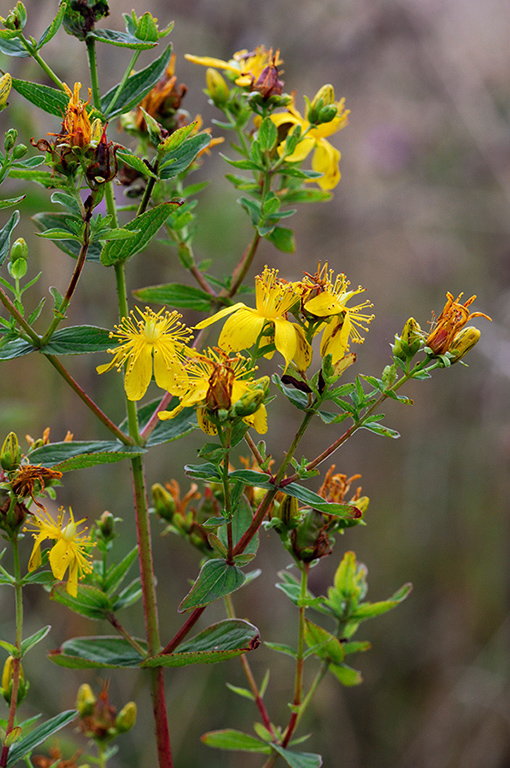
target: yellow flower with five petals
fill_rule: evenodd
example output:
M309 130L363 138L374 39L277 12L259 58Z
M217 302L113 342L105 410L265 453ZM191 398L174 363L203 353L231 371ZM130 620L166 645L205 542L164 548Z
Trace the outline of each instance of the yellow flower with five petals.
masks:
M60 508L56 522L45 509L34 514L26 525L24 530L32 533L35 540L28 566L29 573L33 571L42 564L41 543L47 539L55 541L49 555L49 563L54 577L60 581L64 578L65 572L69 569L67 585L67 592L76 598L77 593L77 582L92 570L87 550L92 544L90 537L85 534L85 529L79 534L77 528L85 519L75 521L71 507L69 510L69 520L65 523L65 510Z
M128 317L123 318L110 337L118 339L121 343L118 348L107 350L115 356L111 362L97 367L97 372L101 374L115 367L119 368L126 365L124 386L128 400L140 400L146 392L152 377L153 369L157 385L175 395L181 394L186 388L185 382L186 374L183 363L185 355L185 346L191 338L191 330L178 321L181 315L175 311L171 312L163 310L155 313L147 307L143 311L136 307L141 318L136 318L133 310Z
M256 309L251 308L240 302L224 308L212 316L198 323L194 328L201 329L228 316L219 338L219 345L222 349L235 352L249 348L263 337L267 344L273 343L275 348L285 358L285 369L292 360L298 369L304 371L310 364L312 351L301 326L288 320L286 315L298 300L293 286L278 279L278 270L271 269L266 266L261 275L256 276L255 283ZM273 356L274 350L263 355L269 359Z
M348 116L351 111L344 108L345 99L341 98L338 102L333 102L337 109L337 114L331 121L313 125L296 110L294 99L285 112L271 115L271 119L277 127L289 126L289 133L295 131L296 127L300 126L302 137L293 152L284 159L289 162L302 162L313 151L312 170L323 174L321 178L309 180L314 181L324 190L330 190L337 186L340 179L339 161L341 157L340 152L327 141L328 137L338 132L348 124ZM281 157L285 150L285 141L278 146L278 152Z
M244 49L233 54L233 58L227 62L213 57L201 57L189 54L185 54L185 58L193 63L199 64L205 66L223 70L234 80L236 85L243 87L251 87L253 83L257 81L264 69L271 66L276 68L283 63L279 56L279 50L274 55L272 49L268 50L262 44L251 51Z

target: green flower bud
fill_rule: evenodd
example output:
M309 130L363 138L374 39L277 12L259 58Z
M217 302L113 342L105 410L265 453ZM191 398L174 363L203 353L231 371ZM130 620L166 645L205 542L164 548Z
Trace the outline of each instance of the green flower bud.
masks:
M216 107L221 107L226 103L229 97L230 93L229 89L225 80L217 70L209 67L206 72L206 81L208 94Z
M25 156L28 150L28 147L24 144L20 144L16 146L15 146L13 150L13 158L14 160L18 160Z
M175 513L176 507L174 499L167 489L157 482L151 487L152 502L157 515L168 522L172 522Z
M297 560L304 562L310 562L331 553L330 541L326 530L327 524L322 514L316 510L310 509L306 514L296 529L292 530L291 537L292 551Z
M14 146L15 145L18 133L16 129L11 128L5 133L4 144L4 148L7 152L11 151Z
M1 693L6 702L10 705L13 685L14 665L14 658L10 655L5 662L2 674L2 678ZM26 696L29 688L29 683L25 678L23 668L20 661L19 668L19 676L17 698L17 704L20 704Z
M261 406L265 398L265 389L256 388L246 392L234 405L234 411L235 415L243 418L254 414Z
M22 733L22 730L20 726L15 726L9 733L6 737L4 741L4 746L9 747L13 745L20 737Z
M21 458L21 451L16 434L14 432L10 432L5 439L0 454L0 464L2 468L8 471L14 470L20 466Z
M10 12L6 18L0 16L0 21L2 21L6 29L17 31L23 29L26 24L27 18L26 10L22 2L20 0Z
M336 105L333 104L322 107L318 113L318 118L316 122L319 124L331 122L338 114L338 109Z
M92 715L97 700L89 684L82 684L78 691L76 702L76 707L81 717L86 717Z
M132 701L126 704L118 714L115 721L115 728L118 733L124 733L130 730L135 725L137 713L136 703Z
M28 256L28 247L25 240L21 237L16 240L13 244L11 248L10 255L10 259L12 263L20 259L26 260Z
M294 529L298 526L301 516L299 510L298 500L294 497L290 496L286 494L281 502L280 502L278 510L274 516L280 520L282 524L281 526L282 530L289 530Z
M412 316L407 321L400 336L395 335L395 343L392 347L394 356L405 361L413 358L419 350L424 340L424 335L420 325Z
M320 103L320 107L331 105L335 103L335 94L334 87L330 84L325 84L318 90L312 101L311 106L316 108Z
M115 528L115 518L113 514L107 510L103 512L96 524L99 536L103 541L107 542L112 540L116 537Z
M150 12L145 12L138 21L135 33L135 37L146 42L157 42L159 37L158 33L158 29L156 21Z
M383 369L382 376L382 381L385 387L390 387L395 382L397 374L396 365L388 365Z
M8 269L10 276L18 280L24 277L27 271L27 262L22 258L8 264Z
M481 332L477 328L470 326L464 328L455 336L450 349L451 361L452 364L458 362L470 349L476 345L480 338Z

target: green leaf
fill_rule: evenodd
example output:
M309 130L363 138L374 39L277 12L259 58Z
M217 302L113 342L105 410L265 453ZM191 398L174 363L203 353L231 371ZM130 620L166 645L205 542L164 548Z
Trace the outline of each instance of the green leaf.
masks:
M30 733L14 744L9 751L7 762L7 768L10 768L27 755L36 747L42 743L50 736L69 724L75 719L78 713L76 710L67 710L52 718L45 723L37 727Z
M110 89L101 99L101 108L105 118L109 120L135 107L156 84L160 80L164 73L171 56L172 48L170 43L164 50L161 55L145 68L131 75L125 84L119 97L113 102L114 97L118 90L119 84Z
M14 211L9 220L0 231L0 265L3 263L10 252L10 242L13 231L19 221L20 217L19 211Z
M141 579L137 577L124 589L123 589L115 600L113 607L113 611L117 611L123 608L128 607L138 601L142 596Z
M205 463L198 465L185 465L184 469L187 476L193 479L197 479L209 481L218 481L221 479L218 471L215 465L211 463Z
M116 636L92 636L75 638L65 641L59 649L52 651L48 654L50 660L60 666L74 669L93 668L138 668L144 659L129 643L126 639ZM145 641L137 640L140 645L145 649Z
M167 202L159 205L145 212L125 225L124 229L131 231L139 231L132 238L106 244L101 254L101 262L106 266L111 266L117 263L122 262L145 249L175 208L178 203Z
M135 290L133 294L139 301L167 305L171 307L176 307L206 312L210 311L212 303L215 297L196 287L192 286L174 283L159 285L149 286Z
M263 152L271 152L276 145L278 138L278 130L274 122L268 117L262 120L257 133L257 137L260 147Z
M241 697L246 698L252 701L255 701L255 697L253 693L247 689L240 687L235 686L227 682L226 685L227 688Z
M17 358L32 352L36 349L32 344L21 339L14 339L0 346L0 360L7 360Z
M35 633L21 642L21 655L24 656L29 650L43 639L47 635L52 626L48 625L39 630Z
M31 56L18 38L10 40L6 39L0 39L0 52L8 56L17 57L26 57Z
M104 29L94 29L88 33L87 37L92 38L100 42L120 47L131 49L145 50L153 48L158 44L155 42L145 42L140 40L131 34L114 30Z
M306 619L305 620L305 639L307 644L310 648L316 646L313 653L319 658L337 664L343 663L345 656L345 650L341 642L329 632L323 628Z
M202 150L209 146L211 139L210 134L202 132L186 140L176 148L164 154L159 163L159 175L161 179L170 179L175 177L190 166L193 161Z
M16 205L24 199L25 199L26 195L21 195L21 196L14 198L0 200L0 209L4 209L13 205Z
M173 654L160 654L150 658L142 663L142 667L156 667L160 666L171 667L184 666L197 663L217 663L240 655L257 648L260 642L258 629L247 621L240 619L226 619L208 627L190 640L180 645Z
M54 243L60 250L76 259L81 251L81 244L70 238L75 234L68 223L69 215L65 213L46 213L42 212L35 214L32 218L36 224L43 232L53 228L68 231L70 235L69 239L59 240ZM86 258L86 262L100 262L100 256L103 246L98 242L94 242L89 245Z
M234 548L252 523L253 517L253 512L251 506L247 500L246 496L242 495L237 506L232 522L232 535ZM251 540L248 545L244 550L244 554L255 554L258 548L259 538L257 533ZM228 547L228 533L226 527L222 527L218 532L218 537L225 547ZM241 491L244 486L240 484Z
M278 250L287 253L294 253L296 249L296 245L293 230L281 227L275 227L266 237L266 239L273 243Z
M376 434L396 439L400 437L400 433L395 430L376 423L365 423L361 425L363 429L366 429Z
M245 733L232 729L226 729L208 732L201 737L201 741L209 747L227 750L250 752L265 754L271 754L271 748L266 744L255 737Z
M74 612L92 619L104 619L108 613L112 611L112 605L108 596L101 590L91 585L83 584L78 584L78 590L76 598L69 594L65 584L60 582L53 587L50 594L50 598L65 606Z
M144 448L127 446L117 441L70 441L50 444L37 449L30 454L31 463L41 464L46 467L51 467L63 472L90 467L101 464L118 462L128 458L132 458L145 452Z
M51 336L50 341L40 350L45 354L62 355L81 354L106 351L113 346L109 330L94 326L83 325L59 329Z
M118 160L135 169L142 175L153 178L157 178L155 174L150 169L146 163L139 157L135 155L127 149L122 149L117 152L117 156Z
M391 610L401 603L410 593L413 586L409 583L404 585L390 598L386 600L373 603L361 603L349 617L349 620L359 622L385 613Z
M294 659L297 658L297 654L296 650L287 644L281 643L277 643L265 641L264 644L265 645L272 650L279 653L290 656Z
M14 657L16 655L17 651L16 646L6 641L0 641L0 647L7 651L10 655Z
M282 757L291 768L320 768L322 765L322 758L319 754L297 752L289 750L277 745L271 744L272 748Z
M237 566L227 564L224 560L213 559L206 562L201 569L198 577L190 591L178 607L178 612L183 612L206 605L239 589L245 582L245 574Z
M364 681L360 672L345 664L337 665L331 664L328 671L332 672L342 685L350 687L361 684Z
M28 81L12 78L12 87L27 100L36 106L42 109L46 112L62 119L69 102L69 97L64 91L45 85Z
M61 2L58 11L56 15L50 24L45 30L41 36L37 45L37 50L39 50L53 38L59 29L63 21L65 13L67 9L67 2Z
M136 559L138 554L138 546L135 546L130 552L126 554L120 562L112 566L108 569L104 583L104 587L105 591L111 594L119 586L133 563Z

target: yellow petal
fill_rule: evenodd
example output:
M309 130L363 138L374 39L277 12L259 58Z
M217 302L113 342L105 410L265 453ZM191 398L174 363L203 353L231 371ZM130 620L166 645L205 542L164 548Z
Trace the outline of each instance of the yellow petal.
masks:
M258 314L255 310L248 308L240 310L226 321L219 338L219 346L226 351L238 351L244 349L248 349L255 343L261 332L264 326L266 319Z
M28 571L31 572L36 569L41 565L42 560L40 546L41 541L44 540L45 536L41 537L38 536L33 547L33 548L28 565Z
M251 426L260 434L265 434L268 428L267 423L267 413L266 408L264 404L262 404L255 413L242 419Z
M314 149L315 145L315 141L312 137L306 136L297 145L293 153L285 158L290 162L300 162L304 160L310 153Z
M239 74L239 68L231 65L227 62L213 57L201 57L189 54L185 54L184 57L189 61L193 63L209 67L213 67L228 70Z
M205 319L193 327L196 329L202 329L230 314L242 308L247 308L241 301L229 307L226 307L216 313L210 317Z
M340 162L340 152L324 139L321 139L317 142L316 147L312 160L312 169L323 174L323 177L315 180L323 190L329 190L335 188L340 179L339 160Z
M312 348L306 339L304 331L300 326L294 324L295 332L296 330L297 343L296 352L294 356L294 361L299 371L305 371L310 365L312 358Z
M126 371L124 384L126 393L129 400L136 401L141 399L144 395L150 383L152 376L152 349L150 345L144 345L140 350L134 361L129 363Z
M334 364L343 358L348 349L349 336L352 325L348 313L343 320L339 318L329 323L324 331L321 343L320 351L322 358L327 354L332 354L332 364Z
M52 572L56 579L61 580L70 564L75 559L71 548L68 543L63 539L61 539L55 543L50 552L49 561Z
M173 356L168 353L163 344L159 346L157 344L154 353L154 373L156 382L158 386L174 395L182 395L188 388L187 374L183 365L175 352Z
M204 433L212 436L217 434L217 429L214 423L207 417L205 408L197 408L197 418L198 424Z
M286 368L295 355L297 346L297 336L294 324L282 318L274 318L275 334L275 346L277 351L284 357L286 364L285 368Z

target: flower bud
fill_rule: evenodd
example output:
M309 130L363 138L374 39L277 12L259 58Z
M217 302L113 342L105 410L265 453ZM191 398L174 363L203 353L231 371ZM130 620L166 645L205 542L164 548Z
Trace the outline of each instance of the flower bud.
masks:
M228 100L230 93L229 89L225 80L217 70L209 67L206 72L206 81L208 93L214 105L221 108Z
M26 260L28 256L28 247L24 238L20 237L13 244L11 248L10 255L10 259L12 263L20 259Z
M311 103L311 107L316 107L323 108L322 107L331 105L335 103L335 96L334 87L330 84L325 84L318 90Z
M20 144L13 148L13 159L16 160L20 160L28 151L28 147L24 144Z
M10 655L5 662L2 674L1 694L7 703L10 705L13 685L14 667L15 659ZM19 664L19 675L17 697L17 704L19 705L26 696L29 688L29 683L25 679L23 668L20 661Z
M254 388L256 389L249 390L235 403L233 408L235 415L243 418L251 415L255 413L263 403L265 396L265 389Z
M0 79L0 111L7 106L7 99L9 95L12 85L12 79L10 73L5 73Z
M316 510L310 509L305 515L298 527L292 531L291 536L292 552L298 561L309 562L329 554L331 550L330 542L327 533L327 524L322 514Z
M394 356L405 361L414 357L419 350L424 340L424 335L420 325L412 316L407 321L400 336L395 335L395 342L392 346Z
M8 269L10 276L18 280L24 277L27 271L27 262L23 259L19 259L16 261L8 263Z
M76 37L80 40L85 40L87 36L94 28L96 22L109 14L108 4L106 0L80 0L80 2L68 4L64 17L64 27L67 33Z
M5 133L4 144L4 148L7 152L11 151L15 144L17 137L18 133L16 129L11 128Z
M130 730L135 725L137 713L136 703L132 701L126 704L118 714L115 720L115 728L118 733L124 733Z
M383 369L382 376L382 381L386 388L388 388L392 386L396 380L397 374L396 365L394 364L392 365L388 365Z
M86 717L92 715L97 700L89 684L82 684L78 691L76 702L76 707L81 717Z
M14 432L10 432L5 439L0 454L0 464L4 470L10 471L19 467L21 460L21 452L16 434Z
M369 496L362 496L350 502L356 508L364 515L369 505L370 501Z
M299 510L298 500L294 497L290 496L286 494L281 502L280 502L278 510L274 516L280 520L282 525L280 526L282 530L288 530L295 529L298 525L301 517Z
M450 349L451 359L451 364L458 362L471 348L475 346L480 339L481 333L477 328L470 326L464 328L455 336Z
M26 10L22 2L19 0L15 7L10 12L6 18L0 16L0 19L3 23L6 29L17 31L23 29L27 20Z
M99 537L106 542L113 540L116 536L115 529L115 518L113 514L107 510L103 512L96 524Z
M152 502L157 515L168 522L171 522L175 513L176 507L174 499L167 489L157 482L151 487Z

